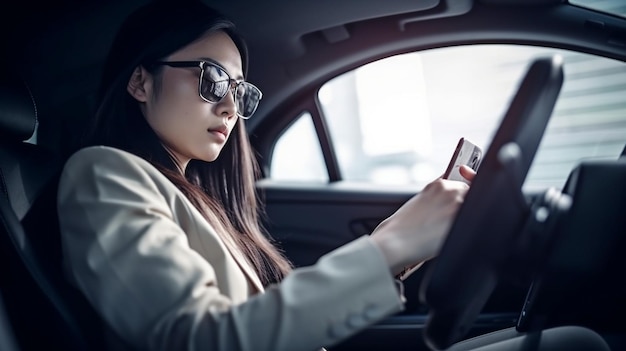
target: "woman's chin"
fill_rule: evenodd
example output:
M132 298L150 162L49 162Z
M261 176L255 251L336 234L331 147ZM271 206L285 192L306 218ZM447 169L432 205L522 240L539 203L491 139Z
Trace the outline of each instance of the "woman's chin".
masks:
M219 156L219 152L215 152L217 153L206 153L201 155L200 154L198 158L195 159L200 160L206 162L212 162L216 160Z

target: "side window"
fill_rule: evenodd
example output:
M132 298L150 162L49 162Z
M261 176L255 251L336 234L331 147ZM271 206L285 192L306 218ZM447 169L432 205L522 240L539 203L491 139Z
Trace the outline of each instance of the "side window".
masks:
M616 159L624 147L626 130L626 63L587 54L549 48L517 45L470 45L436 49L394 56L368 64L330 80L320 88L318 96L333 142L343 180L390 185L424 185L442 174L459 138L463 136L486 150L532 58L559 53L564 58L565 80L554 112L526 181L525 187L540 190L550 186L561 187L573 167L581 161L591 159ZM308 170L290 171L294 174L309 176L320 170L312 170L320 164L311 161L300 164ZM279 155L281 140L277 144L275 158ZM301 128L297 122L290 128ZM320 145L313 143L318 151Z
M307 111L298 117L285 131L280 137L276 143L272 157L270 172L270 178L274 180L291 181L301 181L328 182L328 176L321 149L313 123L311 116Z

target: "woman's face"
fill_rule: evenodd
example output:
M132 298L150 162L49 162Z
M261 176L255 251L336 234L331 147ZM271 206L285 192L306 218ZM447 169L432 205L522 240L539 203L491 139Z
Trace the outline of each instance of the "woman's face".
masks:
M160 90L156 93L153 77L148 77L146 88L146 100L142 107L146 120L161 140L163 144L174 156L183 170L191 159L195 159L210 162L218 157L238 120L236 107L233 94L229 92L219 103L207 103L199 96L198 89L200 68L193 67L185 68L162 66ZM194 61L203 60L214 61L223 67L231 78L237 80L243 80L241 56L235 44L226 33L220 31L208 34L167 57L163 61Z

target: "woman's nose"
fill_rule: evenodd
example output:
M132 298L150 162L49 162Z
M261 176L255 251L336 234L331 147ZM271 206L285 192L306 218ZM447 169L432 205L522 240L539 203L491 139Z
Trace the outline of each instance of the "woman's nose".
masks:
M232 88L231 88L223 99L219 102L217 107L218 109L218 115L229 118L230 119L237 116L237 107L235 99L235 95Z

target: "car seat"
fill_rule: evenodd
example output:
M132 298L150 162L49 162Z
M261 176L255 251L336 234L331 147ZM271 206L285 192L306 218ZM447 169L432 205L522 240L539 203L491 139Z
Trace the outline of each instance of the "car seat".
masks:
M62 162L54 153L27 140L37 131L37 108L28 87L21 78L5 71L0 78L0 285L8 319L20 350L41 349L41 344L53 349L74 350L96 350L105 346L103 335L108 331L82 294L67 282L63 274L60 237L56 207L56 190Z

